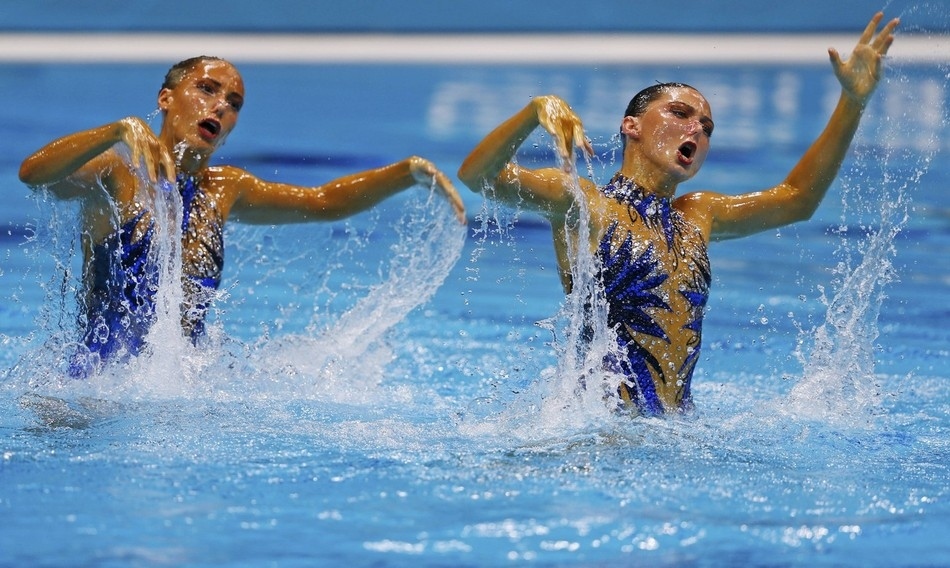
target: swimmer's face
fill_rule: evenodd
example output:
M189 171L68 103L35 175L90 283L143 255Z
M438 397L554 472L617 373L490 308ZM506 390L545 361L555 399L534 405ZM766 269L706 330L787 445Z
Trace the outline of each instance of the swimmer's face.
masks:
M244 102L244 87L242 78L234 66L225 61L209 60L198 64L182 78L181 82L172 89L163 89L159 94L159 108L166 114L163 130L168 129L175 145L182 144L191 149L212 152L222 145L237 123L239 114Z
M635 117L625 117L621 129L629 138L639 142L638 148L642 156L661 171L663 176L672 182L677 183L690 179L699 171L709 151L710 139L714 128L709 103L698 91L687 87L672 87L664 90L658 98L650 103L642 115Z

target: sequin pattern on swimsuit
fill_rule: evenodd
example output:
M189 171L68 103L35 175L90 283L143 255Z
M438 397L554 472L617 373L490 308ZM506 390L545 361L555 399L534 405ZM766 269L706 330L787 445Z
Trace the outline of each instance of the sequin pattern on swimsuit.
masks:
M682 411L691 407L690 382L700 352L702 320L711 278L705 243L695 228L672 206L671 199L645 193L634 183L618 173L601 191L604 195L627 206L629 225L618 220L611 223L601 238L597 253L599 264L598 278L608 305L608 325L616 331L619 353L605 357L606 368L625 377L619 388L620 397L634 404L640 413L650 415L663 414L665 408L657 386L675 384L677 408ZM671 294L679 294L689 312L685 323L680 330L665 329L661 312L673 312ZM646 229L647 239L642 231L631 231L639 225ZM679 363L671 369L668 364L674 360Z

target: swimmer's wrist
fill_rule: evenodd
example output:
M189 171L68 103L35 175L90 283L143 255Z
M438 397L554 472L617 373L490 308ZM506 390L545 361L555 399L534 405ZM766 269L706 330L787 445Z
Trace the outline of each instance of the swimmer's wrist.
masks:
M863 112L870 100L871 96L861 97L856 96L846 90L842 90L841 99L843 103L848 103L859 112Z

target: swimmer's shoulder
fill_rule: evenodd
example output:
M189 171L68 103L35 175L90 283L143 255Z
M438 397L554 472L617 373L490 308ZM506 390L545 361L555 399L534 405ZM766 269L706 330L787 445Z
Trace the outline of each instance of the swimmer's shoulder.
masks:
M675 198L673 202L674 209L680 212L686 219L696 223L704 224L710 222L715 209L727 195L713 191L700 190L687 193Z
M249 172L236 166L228 165L217 165L206 167L201 173L201 186L207 192L221 196L228 195L235 198L243 192L257 184L261 184L261 180Z

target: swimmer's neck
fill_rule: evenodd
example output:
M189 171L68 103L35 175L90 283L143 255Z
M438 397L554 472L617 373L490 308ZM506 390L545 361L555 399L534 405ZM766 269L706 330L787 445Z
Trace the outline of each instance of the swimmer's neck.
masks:
M668 165L657 163L656 158L645 152L642 143L634 143L629 140L624 149L620 172L624 177L634 182L645 195L656 195L662 198L673 198L680 182L684 180L679 173L670 169Z
M176 175L182 175L195 178L200 179L202 173L207 167L213 152L209 150L204 151L187 145L186 142L176 141L163 132L161 139L165 147L169 149L176 165Z
M211 154L204 154L190 150L186 150L175 156L176 165L178 174L198 179L201 179L201 173L207 168Z
M675 195L678 184L676 182L658 179L657 176L651 175L643 168L628 167L625 165L620 169L620 174L633 183L640 191L644 195L655 195L661 198L671 198Z

